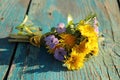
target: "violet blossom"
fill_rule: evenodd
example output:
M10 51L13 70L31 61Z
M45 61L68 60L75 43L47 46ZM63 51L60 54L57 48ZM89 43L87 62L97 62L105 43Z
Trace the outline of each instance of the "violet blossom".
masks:
M94 20L94 24L93 22L94 29L97 34L99 33L98 22L97 18L95 16Z
M66 31L65 24L63 23L59 23L57 28L56 29L56 30L59 34L65 32Z
M49 35L49 36L45 38L46 44L48 46L52 49L56 47L55 46L59 43L59 41L57 38L56 39L54 35Z
M64 48L60 47L59 49L58 47L55 51L54 55L55 59L60 60L58 61L63 61L64 60L64 56L68 54L67 53Z

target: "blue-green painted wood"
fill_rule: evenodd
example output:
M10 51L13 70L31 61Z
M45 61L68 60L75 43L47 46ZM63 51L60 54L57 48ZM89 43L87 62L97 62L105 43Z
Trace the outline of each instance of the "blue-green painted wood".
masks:
M50 30L50 26L52 26L52 27L56 25L60 22L67 22L67 15L70 13L73 17L75 22L77 22L81 19L82 19L88 14L92 11L97 13L98 18L100 25L100 33L104 33L103 34L105 38L104 42L100 43L99 42L100 51L98 56L93 58L87 62L85 64L83 68L77 71L68 71L67 69L62 67L61 62L55 60L52 55L48 54L45 48L44 47L38 48L31 46L33 45L27 44L20 44L17 49L15 57L12 65L10 74L9 75L8 80L58 80L119 80L120 78L120 42L120 38L119 34L120 30L120 14L117 3L115 0L65 0L33 0L30 8L29 17L33 22L34 24L38 26L42 26L43 32L44 33Z
M8 69L10 63L11 57L14 51L15 47L15 43L9 43L8 40L8 36L12 29L12 27L19 25L23 19L26 11L29 0L23 1L25 0L0 0L0 80L2 80L4 77Z

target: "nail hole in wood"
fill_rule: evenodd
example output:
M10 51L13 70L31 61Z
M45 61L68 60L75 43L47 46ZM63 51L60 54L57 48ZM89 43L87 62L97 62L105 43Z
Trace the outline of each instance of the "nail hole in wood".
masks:
M51 12L48 13L50 17L52 14Z
M1 20L5 19L3 18L4 17L0 18L0 20Z

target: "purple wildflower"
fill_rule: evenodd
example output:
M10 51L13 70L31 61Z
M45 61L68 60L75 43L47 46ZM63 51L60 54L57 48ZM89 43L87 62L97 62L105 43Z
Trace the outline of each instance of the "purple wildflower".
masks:
M63 23L59 23L57 28L56 29L56 30L59 34L65 32L66 31L65 24Z
M59 47L61 48L57 48L55 51L54 55L55 59L60 60L58 61L63 61L64 60L64 56L68 54L67 53L64 49L65 48Z
M93 22L94 29L97 34L99 33L98 22L97 18L95 16L94 20L94 24Z
M54 35L50 35L45 38L46 44L47 45L51 44L53 39L56 37Z
M49 35L49 36L45 38L46 44L48 46L52 49L55 48L56 44L60 43L58 42L60 41L56 38L55 37L54 35Z

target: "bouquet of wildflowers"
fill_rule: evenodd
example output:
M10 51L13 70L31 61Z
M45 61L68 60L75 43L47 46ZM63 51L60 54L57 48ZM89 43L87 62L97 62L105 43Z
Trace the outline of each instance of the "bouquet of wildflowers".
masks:
M74 23L72 18L69 14L68 19L68 23L66 26L64 23L60 23L55 27L51 28L51 31L45 34L41 34L41 32L40 28L37 28L33 26L29 25L25 25L26 19L23 21L24 22L15 28L19 30L19 33L16 35L11 35L11 37L16 38L18 39L9 40L9 41L18 42L29 42L35 46L40 47L40 42L45 43L46 48L47 48L49 53L53 55L55 59L56 59L63 62L63 66L68 68L70 70L74 70L79 69L83 67L85 61L92 56L96 56L98 53L98 37L99 32L98 27L98 22L95 14L90 14L84 19L79 21L79 23ZM21 41L20 39L21 37ZM44 41L41 41L42 40Z
M81 19L79 23L73 23L72 17L69 14L68 19L68 24L66 25L63 23L59 23L57 27L56 28L52 28L52 31L47 33L44 37L44 39L46 47L47 48L49 53L54 55L54 58L58 60L63 62L63 66L67 67L69 70L73 70L82 68L85 61L90 57L98 54L98 22L96 17L93 13L93 15L89 15L86 19L82 20Z

